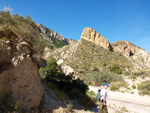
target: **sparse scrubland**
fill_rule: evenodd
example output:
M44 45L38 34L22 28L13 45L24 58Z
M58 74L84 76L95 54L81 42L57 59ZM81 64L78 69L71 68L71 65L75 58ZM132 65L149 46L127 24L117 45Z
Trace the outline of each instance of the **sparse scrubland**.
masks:
M150 81L144 81L146 82L143 82L138 86L139 92L140 90L139 94L142 95L150 95Z
M91 42L90 42L83 39L81 41L82 44L78 47L75 60L68 63L70 65L75 69L75 75L86 81L84 82L90 85L97 85L97 86L101 85L106 82L110 84L112 84L111 89L114 90L118 90L120 86L125 87L127 86L127 84L123 79L121 75L124 71L124 73L126 72L125 67L129 67L133 65L121 54L116 52L108 51L107 52L104 48L97 45ZM113 56L113 60L112 58Z

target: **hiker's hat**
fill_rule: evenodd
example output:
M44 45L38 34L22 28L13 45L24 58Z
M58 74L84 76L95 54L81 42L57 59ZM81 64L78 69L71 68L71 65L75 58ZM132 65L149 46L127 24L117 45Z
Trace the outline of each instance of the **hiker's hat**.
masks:
M103 85L108 87L110 86L106 83Z

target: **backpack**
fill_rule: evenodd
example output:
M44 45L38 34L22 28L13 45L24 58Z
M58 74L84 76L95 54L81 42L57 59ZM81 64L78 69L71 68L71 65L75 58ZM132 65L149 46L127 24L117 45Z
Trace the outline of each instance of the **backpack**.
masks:
M101 97L101 90L99 88L96 99L100 101Z

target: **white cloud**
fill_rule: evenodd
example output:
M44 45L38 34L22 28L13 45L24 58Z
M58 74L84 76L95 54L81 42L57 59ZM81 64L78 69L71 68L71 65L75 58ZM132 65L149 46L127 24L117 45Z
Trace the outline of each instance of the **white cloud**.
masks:
M1 11L5 11L12 12L14 10L9 6L10 7L4 6L5 7L1 9Z

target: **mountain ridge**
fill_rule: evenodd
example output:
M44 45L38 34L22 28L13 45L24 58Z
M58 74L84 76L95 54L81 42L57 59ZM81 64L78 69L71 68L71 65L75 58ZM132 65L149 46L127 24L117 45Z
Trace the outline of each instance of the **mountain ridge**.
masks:
M48 28L42 24L37 24L37 25L39 29L39 31L42 36L42 38L51 42L53 41L49 38L52 37L53 37L65 43L66 45L71 44L75 42L76 42L76 41L72 39L66 38L61 34L60 34L57 32L53 30Z
M90 44L93 43L97 45L97 46L94 45L92 46L105 48L101 50L104 51L102 55L104 56L108 54L107 50L108 51L110 51L114 54L119 54L124 56L128 60L128 64L129 62L131 63L129 67L127 65L127 67L125 66L123 70L130 71L134 71L139 69L143 69L150 68L150 54L148 53L143 49L135 45L130 42L126 41L118 41L114 43L109 43L109 41L104 37L91 28L88 28L90 27L84 29L81 35L81 39L75 44L67 47L63 47L64 49L67 48L69 49L64 50L61 48L62 49L57 51L52 52L50 56L53 56L56 57L59 61L61 58L58 59L58 56L61 56L63 60L63 58L67 59L71 58L72 59L77 59L75 58L72 57L78 57L75 55L72 54L76 54L77 51L81 51L77 48L83 49L85 48L80 48L84 43L85 45L85 42ZM90 54L97 54L95 53L86 53L87 55ZM113 54L111 59L114 60ZM83 39L88 41L82 41ZM97 56L93 56L93 60L95 57ZM57 56L56 56L53 54L57 54ZM48 59L48 55L46 55L46 56ZM125 61L121 61L121 59L120 58L120 61L123 62ZM59 54L56 53L59 51ZM109 65L112 66L113 64ZM103 62L104 64L106 63L104 62ZM82 52L81 55L82 57ZM121 58L124 59L123 57ZM91 43L89 43L90 41ZM100 53L99 51L98 53ZM71 57L69 56L73 56ZM81 56L77 56L79 57ZM81 60L82 62L82 59ZM68 60L67 61L68 63Z

